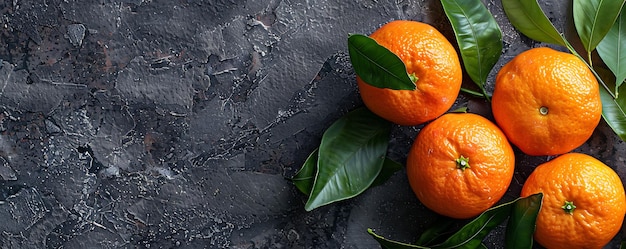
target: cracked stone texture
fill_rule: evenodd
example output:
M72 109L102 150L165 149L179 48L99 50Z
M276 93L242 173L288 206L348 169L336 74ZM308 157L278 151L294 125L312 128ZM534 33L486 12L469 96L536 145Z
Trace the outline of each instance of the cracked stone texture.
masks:
M287 179L295 174L331 123L361 104L347 54L346 39L349 33L368 34L386 22L397 19L412 19L432 24L453 41L451 29L438 1L428 0L308 0L281 0L251 1L238 0L177 1L153 0L87 1L72 0L17 0L0 2L0 198L0 248L380 248L366 232L367 227L393 239L409 242L438 218L418 202L410 190L404 171L396 173L388 182L357 197L308 212L303 207L306 200ZM625 146L603 121L592 138L577 150L594 156L613 167L626 181ZM495 71L515 55L531 47L544 46L517 33L508 22L499 1L483 1L494 14L503 32L504 51L486 89L492 91ZM388 156L403 163L413 138L419 131L418 127L394 127ZM519 153L514 181L504 200L514 200L530 171L549 157L530 157ZM559 30L571 36L567 1L542 1L543 8ZM489 108L483 101L461 96L455 104L490 117ZM489 248L502 248L503 230L500 226L484 241ZM621 232L607 248L617 248L622 236Z

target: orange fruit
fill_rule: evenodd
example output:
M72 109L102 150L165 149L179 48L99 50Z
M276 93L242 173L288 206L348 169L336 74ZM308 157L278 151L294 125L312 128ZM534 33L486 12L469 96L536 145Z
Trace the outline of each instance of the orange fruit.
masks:
M403 61L409 74L414 74L417 78L415 90L395 90L371 86L357 76L357 83L361 97L365 105L373 112L379 116L399 125L416 125L432 120L446 112L452 106L458 95L461 86L462 76L462 71L457 52L451 44L440 32L430 25L420 22L399 20L387 23L372 33L370 37L395 54Z
M591 136L601 117L602 110L598 83L593 74L581 60L572 54L561 52L548 48L533 48L518 55L501 68L497 75L492 100L492 109L495 120L511 142L525 153L531 155L554 155L566 153L580 146Z
M538 243L547 248L601 248L609 242L620 230L626 211L626 199L623 185L619 177L612 169L596 159L588 155L577 153L568 153L560 156L537 167L523 185L521 196L525 197L537 193L543 193L543 202L536 221L536 230L534 236Z
M452 113L441 116L425 126L418 134L410 150L407 160L407 173L410 185L418 198L425 206L438 213L453 218L469 218L477 215L494 205L504 194L509 186L513 176L515 160L513 151L504 134L494 123L479 115L467 113L463 114Z

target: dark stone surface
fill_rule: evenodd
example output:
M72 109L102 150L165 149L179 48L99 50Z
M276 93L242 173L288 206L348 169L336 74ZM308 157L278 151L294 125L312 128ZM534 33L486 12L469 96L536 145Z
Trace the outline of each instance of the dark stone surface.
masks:
M306 198L286 179L294 175L330 123L361 104L347 53L346 40L349 33L368 34L386 22L397 19L410 19L430 23L452 39L452 31L438 1L312 0L308 1L160 0L81 1L77 0L9 0L0 2L0 202L0 248L379 248L376 242L365 232L368 227L390 238L410 242L437 217L420 204L410 190L404 172L397 172L386 184L370 189L359 197L307 212L303 208ZM589 142L577 150L600 158L626 179L625 146L603 121ZM485 1L503 29L504 53L495 71L515 55L531 47L542 45L520 35L509 25L498 1ZM393 127L389 156L402 162L420 127ZM529 157L518 153L515 180L505 200L515 199L528 173L548 157ZM568 30L566 1L547 1L543 6L559 30ZM455 106L469 105L470 111L490 115L485 102L461 96ZM485 240L489 248L502 248L503 231L500 227ZM617 248L621 233L609 248Z

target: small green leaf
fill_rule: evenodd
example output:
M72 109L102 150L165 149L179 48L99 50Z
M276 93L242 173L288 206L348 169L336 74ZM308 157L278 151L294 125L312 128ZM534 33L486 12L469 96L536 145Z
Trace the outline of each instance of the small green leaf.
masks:
M449 229L455 224L455 220L447 217L441 216L434 224L422 233L416 242L417 245L427 246L432 244L440 239L444 234L449 233Z
M416 249L414 248L421 249L428 249L428 247L425 247L414 245L409 244L396 241L387 239L373 232L373 230L368 228L367 232L376 239L383 249Z
M466 113L468 112L468 108L467 106L464 106L460 107L454 110L448 112L453 113Z
M348 48L351 62L356 73L363 81L373 86L381 88L388 88L398 90L415 90L416 86L409 76L405 65L398 56L393 53L386 48L380 45L374 40L367 36L359 34L354 34L349 36L348 41Z
M388 144L391 123L374 114L366 108L359 108L345 115L330 126L323 135L318 154L317 171L312 190L305 207L308 212L318 207L356 196L366 190L374 181L382 169Z
M474 248L481 245L483 239L488 235L491 230L503 222L509 216L514 205L519 198L515 200L489 209L464 226L457 232L442 243L432 247L437 249L450 248L457 248L462 246L465 248Z
M575 27L583 45L588 54L588 61L590 62L591 53L605 36L609 31L615 22L624 4L625 0L573 0L573 16Z
M385 158L385 160L383 164L383 167L378 175L372 184L372 186L376 186L381 185L387 181L394 173L404 168L404 165L397 162L388 158Z
M307 158L301 169L297 172L295 176L291 179L295 186L303 193L308 196L313 186L314 180L317 170L317 166L318 148L316 148Z
M566 46L565 39L556 29L547 17L536 0L502 0L502 5L509 20L514 27L523 34L534 40L564 46Z
M313 186L317 170L318 149L316 148L309 156L306 160L302 167L291 180L297 188L299 190L304 194L308 196ZM377 186L382 184L388 180L394 173L400 170L405 167L403 165L388 158L385 158L381 171L374 182L372 183L371 187Z
M442 5L448 19L452 25L461 54L466 71L475 84L481 89L485 97L489 98L484 87L487 81L487 77L494 66L497 62L502 52L502 33L496 21L484 4L479 0L441 0Z
M622 85L619 90L620 90L617 98L613 98L609 92L604 88L600 86L600 93L602 105L602 115L604 119L607 123L618 136L624 141L626 141L626 91L624 87L622 87L626 85Z
M598 45L596 49L598 53L607 66L613 73L616 79L615 82L615 90L616 94L618 89L626 79L626 14L620 14L617 20L605 37Z
M518 249L528 249L532 248L533 242L533 236L535 229L535 225L537 217L542 205L543 194L540 193L533 195L518 200L514 206L506 228L505 241L505 248Z

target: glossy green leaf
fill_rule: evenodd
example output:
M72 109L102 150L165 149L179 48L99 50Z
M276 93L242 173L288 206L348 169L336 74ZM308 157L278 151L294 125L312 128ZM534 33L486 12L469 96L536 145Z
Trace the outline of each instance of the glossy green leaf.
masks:
M535 225L537 217L542 205L543 194L540 193L517 200L514 206L506 228L505 243L505 248L510 249L531 249L533 244L533 236L535 229Z
M309 156L306 160L302 167L291 180L297 188L299 190L304 194L309 196L315 179L317 169L318 149L315 149ZM381 171L372 184L371 187L380 185L387 181L394 173L400 170L405 167L403 165L388 158L385 158Z
M442 243L432 247L437 249L450 248L456 248L460 247L467 248L475 248L479 246L484 238L488 235L490 231L503 222L509 216L514 205L519 198L517 200L494 207L487 210L464 226L457 232Z
M299 190L303 193L308 196L313 186L314 180L317 171L317 167L318 147L306 158L305 162L301 168L291 180L298 190Z
M427 247L408 244L387 239L374 233L369 228L368 232L385 248L391 249L424 248L442 249L447 248L486 248L482 241L493 229L499 225L510 216L513 210L519 206L519 210L515 210L517 217L522 219L524 224L529 216L521 214L525 206L532 206L536 201L537 196L533 195L525 198L521 198L490 208L464 226L442 243L432 246ZM527 208L532 210L535 206Z
M386 48L380 45L374 40L367 36L359 34L354 34L349 36L348 41L348 47L351 63L357 75L365 82L373 86L381 88L387 88L399 90L414 90L416 86L409 76L405 65L398 56L393 53Z
M321 206L356 196L368 188L374 181L382 169L388 144L391 123L374 114L366 108L359 108L345 115L330 126L323 135L318 154L317 171L312 190L304 209L309 211Z
M619 90L619 94L617 98L613 98L609 92L604 88L600 86L600 93L602 104L602 114L603 118L616 134L624 141L626 141L626 91L624 87L626 85L622 85Z
M605 37L599 44L596 49L598 53L607 66L613 73L616 79L615 82L615 94L626 78L626 14L621 14Z
M404 168L404 165L397 162L388 158L385 158L383 165L383 167L378 175L372 184L372 186L376 186L381 185L387 181L393 174L400 170Z
M609 31L615 22L625 1L626 0L573 0L573 16L575 27L585 49L588 52L589 62L591 53L605 36Z
M434 224L423 232L420 236L416 242L417 245L427 246L432 244L439 240L442 236L450 232L450 228L455 224L455 220L451 218L441 216Z
M375 239L376 239L383 249L416 249L414 248L421 249L428 249L428 247L425 247L414 245L409 244L396 241L387 239L381 236L374 233L372 229L368 229L367 232Z
M488 97L484 88L488 75L498 60L502 52L502 33L496 21L484 4L479 0L441 0L444 11L453 28L466 71L470 77L479 87L482 91L484 95Z
M626 249L626 241L622 241L620 245L620 249Z
M514 27L523 34L534 40L564 46L566 46L565 39L556 29L547 17L536 0L502 0L502 5L509 20Z

